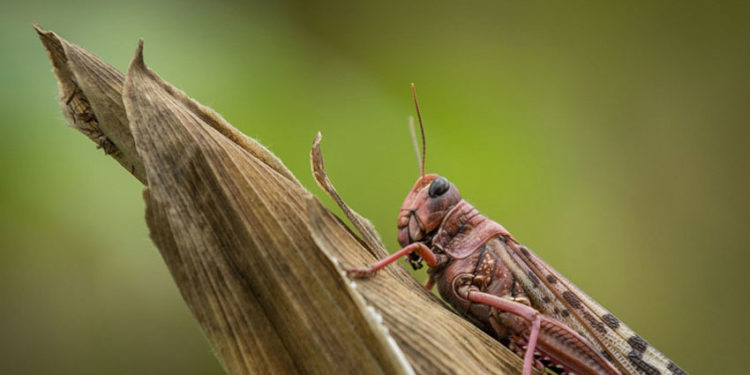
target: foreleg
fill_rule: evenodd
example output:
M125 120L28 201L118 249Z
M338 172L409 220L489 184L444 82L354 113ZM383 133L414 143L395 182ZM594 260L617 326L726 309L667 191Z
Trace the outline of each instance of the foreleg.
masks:
M395 262L400 258L410 253L414 252L422 258L429 267L434 267L439 264L437 257L425 244L418 242L409 245L403 248L383 259L374 263L367 267L361 268L352 268L346 270L347 274L351 276L364 277L369 276L382 269L388 265Z

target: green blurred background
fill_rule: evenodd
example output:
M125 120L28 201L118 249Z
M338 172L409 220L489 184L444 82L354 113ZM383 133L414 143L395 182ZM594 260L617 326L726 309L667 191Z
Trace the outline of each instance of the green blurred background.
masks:
M417 82L427 131L427 170L446 175L479 210L503 225L691 374L743 373L750 346L748 247L744 232L749 221L748 170L750 140L748 3L690 5L683 2L556 2L478 1L460 5L453 1L295 2L248 4L244 2L72 1L4 2L0 7L0 108L4 117L0 131L0 374L221 374L221 370L148 237L140 184L82 135L65 125L57 105L56 82L46 55L30 25L34 21L91 50L119 69L126 69L140 36L146 39L146 61L159 74L270 147L312 191L321 196L310 175L308 153L315 131L322 130L329 173L344 197L358 211L373 220L390 249L396 249L395 222L398 209L418 174L406 124L413 110L408 83Z

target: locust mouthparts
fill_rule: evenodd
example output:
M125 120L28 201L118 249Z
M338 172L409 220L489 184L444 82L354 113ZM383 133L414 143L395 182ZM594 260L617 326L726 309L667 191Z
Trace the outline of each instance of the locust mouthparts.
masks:
M412 242L416 242L422 239L423 235L422 231L419 225L419 223L417 219L413 214L410 218L408 227L408 231L410 238Z

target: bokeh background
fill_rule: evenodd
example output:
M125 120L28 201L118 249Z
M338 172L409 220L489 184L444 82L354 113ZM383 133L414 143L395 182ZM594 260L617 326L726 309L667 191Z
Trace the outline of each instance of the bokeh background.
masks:
M407 128L407 116L414 113L408 83L417 82L427 131L427 170L446 175L481 212L505 225L521 240L692 374L743 373L750 343L747 225L749 221L750 105L748 3L610 2L420 1L283 1L279 2L37 1L5 1L0 7L0 179L0 374L222 374L221 370L148 237L140 184L82 135L65 125L57 104L56 80L31 24L36 22L87 48L122 71L126 69L140 36L145 38L146 62L166 79L224 115L235 126L269 146L313 192L322 196L310 176L308 154L313 135L320 129L330 175L348 203L375 223L390 248L396 250L395 221L398 209L418 174Z

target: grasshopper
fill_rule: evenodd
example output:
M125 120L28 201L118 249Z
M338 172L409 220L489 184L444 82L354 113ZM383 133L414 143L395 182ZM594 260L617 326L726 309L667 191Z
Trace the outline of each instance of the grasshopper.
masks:
M458 188L442 176L424 173L425 145L424 128L413 83L412 91L422 138L422 155L417 154L420 167L420 176L401 207L398 218L398 241L403 248L368 267L348 269L347 273L353 277L370 276L405 255L416 270L424 262L428 267L429 278L425 286L430 289L437 285L440 296L458 312L521 356L523 360L523 375L530 375L533 368L543 369L547 374L641 374L652 375L661 374L684 375L688 374L671 361L517 240L501 225L483 216L470 204L461 198Z

